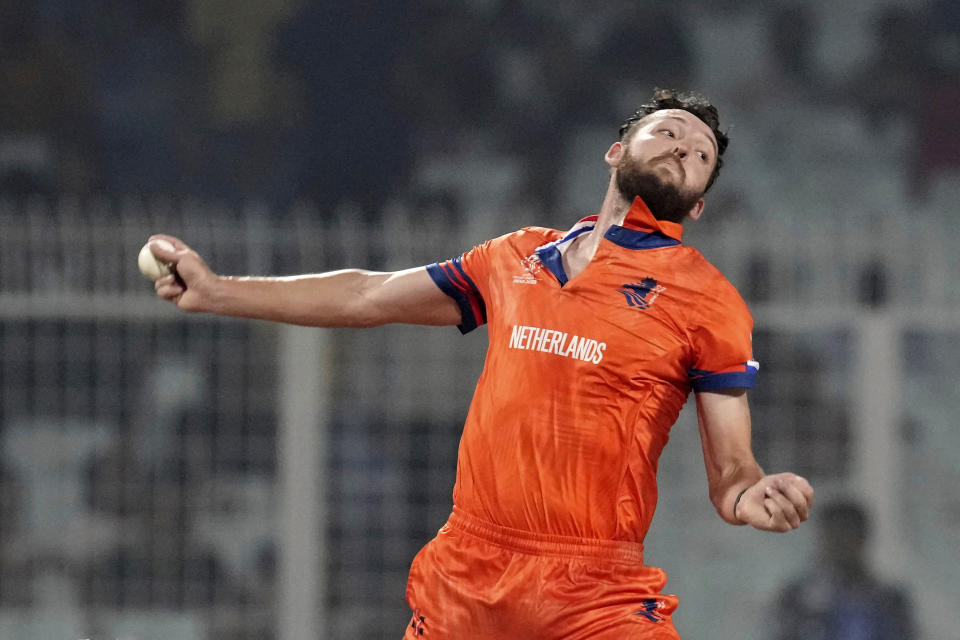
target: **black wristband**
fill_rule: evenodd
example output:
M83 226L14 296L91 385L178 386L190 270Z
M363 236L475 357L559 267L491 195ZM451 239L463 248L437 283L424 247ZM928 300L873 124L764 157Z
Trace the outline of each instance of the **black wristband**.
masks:
M743 522L739 518L737 514L737 508L741 499L744 494L749 488L749 486L740 491L736 497L734 502L733 511L734 519Z

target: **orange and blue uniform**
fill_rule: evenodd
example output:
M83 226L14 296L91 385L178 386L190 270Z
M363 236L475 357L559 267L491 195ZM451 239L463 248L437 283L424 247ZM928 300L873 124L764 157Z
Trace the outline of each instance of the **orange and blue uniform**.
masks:
M414 613L407 638L677 638L670 618L677 598L660 593L666 574L643 564L642 545L657 502L657 461L689 392L753 386L758 369L751 348L752 317L735 289L697 250L681 244L682 225L657 220L638 198L621 224L608 228L591 262L572 279L563 271L562 254L576 236L594 231L595 217L583 218L568 233L529 227L487 242L454 259L426 267L436 284L459 303L463 333L485 322L489 325L489 349L462 435L451 519L413 561L407 596Z

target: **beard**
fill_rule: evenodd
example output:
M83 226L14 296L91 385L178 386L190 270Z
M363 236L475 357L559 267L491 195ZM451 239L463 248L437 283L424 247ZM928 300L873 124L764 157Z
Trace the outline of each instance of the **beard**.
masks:
M628 203L632 203L636 197L640 197L656 219L681 223L700 198L703 193L684 192L677 187L664 181L654 173L640 166L628 151L624 161L616 170L616 185L621 195ZM664 159L664 157L653 158L654 162ZM681 177L685 175L682 166L680 168Z

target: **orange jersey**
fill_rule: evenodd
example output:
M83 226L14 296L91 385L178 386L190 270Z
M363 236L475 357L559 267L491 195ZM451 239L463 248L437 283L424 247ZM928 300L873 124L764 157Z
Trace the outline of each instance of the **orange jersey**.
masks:
M579 538L643 542L657 502L657 461L689 392L753 386L758 368L751 349L752 317L734 287L695 249L681 244L682 225L656 220L638 198L622 223L607 230L594 257L582 272L569 280L564 271L561 254L576 236L592 232L596 217L584 218L567 233L541 228L526 228L485 243L452 260L426 267L439 287L458 302L462 315L461 331L466 332L485 322L489 324L489 350L461 438L454 503L459 510L495 525L523 531Z

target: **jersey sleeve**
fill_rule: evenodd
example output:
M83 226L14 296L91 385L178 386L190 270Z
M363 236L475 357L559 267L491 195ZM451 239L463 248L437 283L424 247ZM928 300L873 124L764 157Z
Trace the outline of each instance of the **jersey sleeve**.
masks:
M494 239L473 248L460 256L441 262L431 264L426 267L429 274L438 287L455 301L460 309L462 321L457 327L464 335L486 322L486 304L481 286L485 287L490 271L490 254L496 243Z
M688 371L688 380L694 391L713 391L730 388L753 388L759 369L759 363L753 358L752 345L753 319L745 303L731 284L723 279L707 292L694 317L691 331L693 358Z

